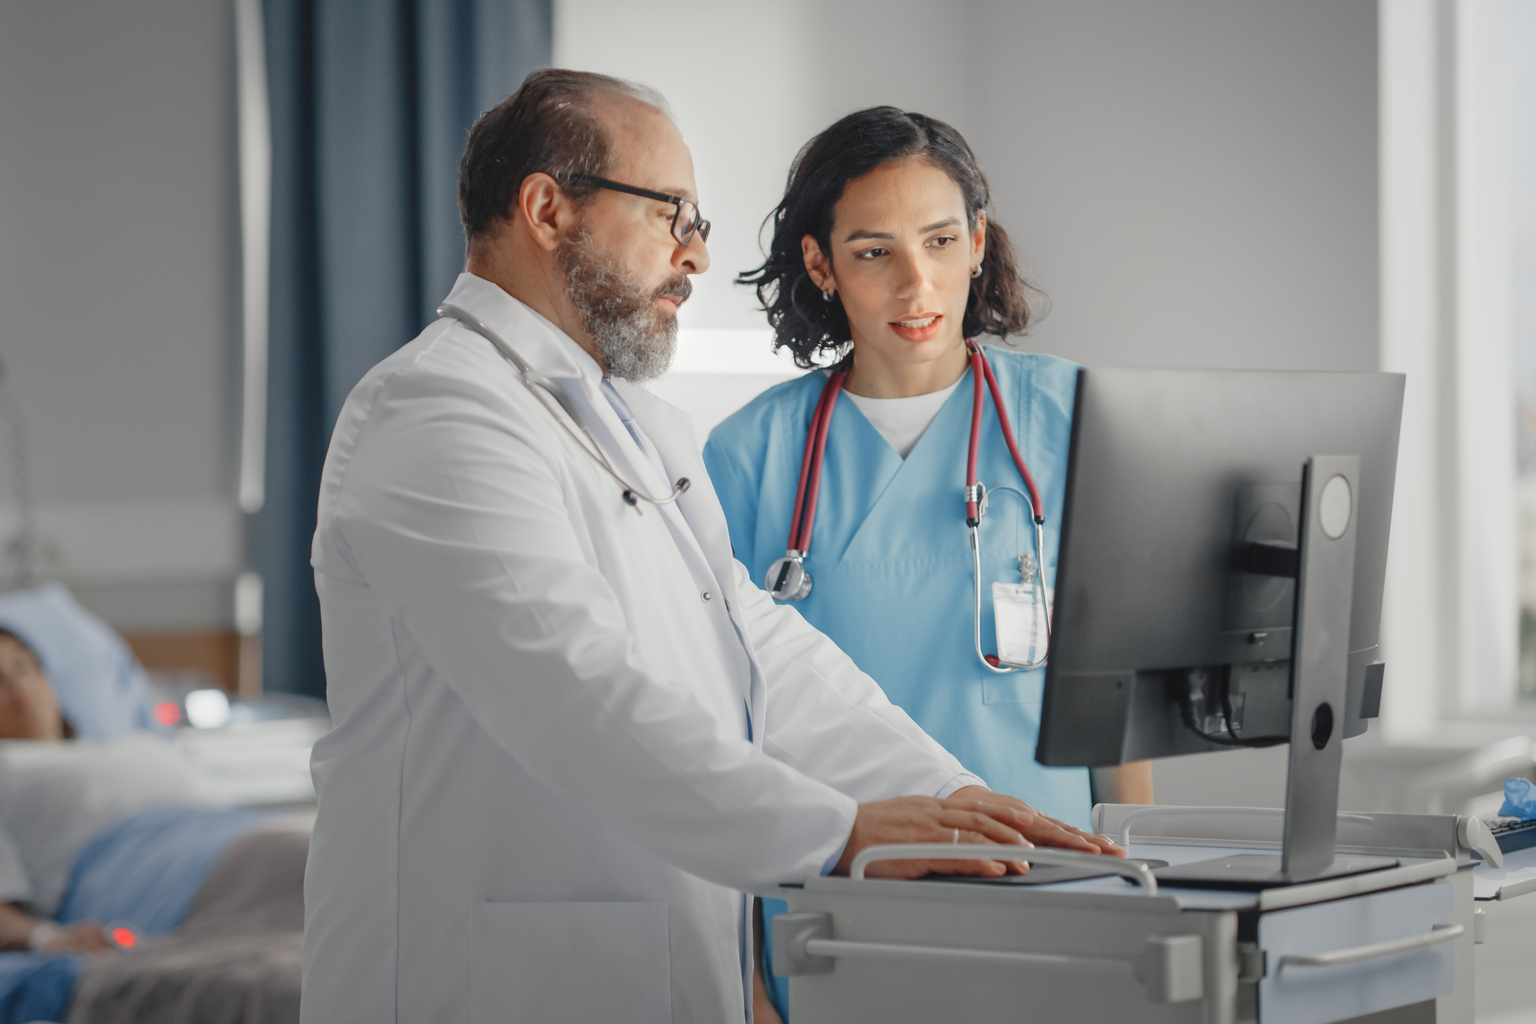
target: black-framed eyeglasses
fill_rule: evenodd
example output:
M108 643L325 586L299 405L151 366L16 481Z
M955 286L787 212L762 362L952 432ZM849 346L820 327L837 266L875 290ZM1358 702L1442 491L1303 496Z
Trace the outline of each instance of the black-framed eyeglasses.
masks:
M602 188L675 205L676 211L671 223L671 232L676 241L683 246L689 245L695 232L707 243L712 223L703 219L695 202L686 198L629 185L592 175L577 174L566 177L568 181L596 185Z

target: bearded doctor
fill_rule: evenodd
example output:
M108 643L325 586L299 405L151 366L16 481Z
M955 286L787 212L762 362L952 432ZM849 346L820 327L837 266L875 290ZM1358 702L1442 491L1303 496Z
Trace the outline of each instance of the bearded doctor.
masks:
M909 719L830 641L756 587L731 553L726 524L686 416L637 386L665 370L674 348L677 310L709 262L689 151L656 94L605 76L545 69L475 124L461 165L460 196L469 258L436 323L366 374L342 408L325 464L313 554L334 730L316 745L311 763L320 801L305 883L304 1022L715 1022L751 1019L751 941L744 893L772 893L778 883L839 871L871 844L954 841L976 845L977 860L879 863L881 873L911 878L934 870L998 876L1011 868L985 857L988 844L1041 844L1120 854L1110 841L1061 826L1012 798L994 794Z

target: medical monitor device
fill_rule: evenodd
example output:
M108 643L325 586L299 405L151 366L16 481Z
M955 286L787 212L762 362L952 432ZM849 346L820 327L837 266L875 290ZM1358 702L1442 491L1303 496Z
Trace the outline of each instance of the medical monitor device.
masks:
M1159 871L1171 883L1261 888L1389 866L1382 858L1334 858L1342 738L1360 734L1378 710L1383 672L1377 645L1404 383L1401 374L1097 369L1079 372L1037 760L1048 766L1103 766L1148 758L1290 742L1283 852L1279 858L1253 855Z

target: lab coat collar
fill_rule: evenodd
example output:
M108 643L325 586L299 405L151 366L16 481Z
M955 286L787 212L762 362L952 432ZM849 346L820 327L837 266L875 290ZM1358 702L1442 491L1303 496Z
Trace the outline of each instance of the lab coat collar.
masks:
M552 322L493 283L467 272L461 273L445 302L459 307L479 318L510 346L535 370L561 391L582 414L579 421L624 476L653 496L669 492L671 484L657 476L655 469L621 423L617 413L601 392L602 372L594 358Z
M612 382L634 414L637 424L656 447L670 480L662 480L599 389L603 379L598 362L550 321L491 282L468 273L461 273L445 302L461 307L498 333L525 360L576 402L583 426L625 476L657 495L668 493L677 477L688 477L691 487L673 504L658 506L641 503L643 515L655 510L674 525L676 535L710 568L747 651L752 673L746 700L753 723L761 723L765 696L762 679L741 617L727 523L707 474L689 416L638 385L617 379ZM763 730L754 724L754 741L760 743Z
M627 476L657 495L668 493L677 477L688 477L693 487L673 505L660 506L658 511L683 529L730 599L736 597L727 525L707 476L689 416L639 386L616 378L613 383L635 416L636 422L656 447L670 479L662 479L620 421L615 410L600 391L603 376L596 360L550 321L492 283L467 272L461 273L445 302L460 306L490 326L532 366L574 399L585 414L583 424L614 461L627 465Z
M462 272L444 302L457 306L474 315L502 337L539 373L553 380L588 378L595 388L602 376L600 366L584 349L549 320L493 283L468 272Z

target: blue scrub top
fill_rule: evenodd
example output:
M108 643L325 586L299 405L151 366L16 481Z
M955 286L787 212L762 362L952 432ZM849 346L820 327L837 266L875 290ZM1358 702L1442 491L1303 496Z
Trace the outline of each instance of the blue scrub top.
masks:
M807 621L830 637L925 730L996 791L1016 796L1051 816L1087 829L1091 801L1086 768L1046 768L1035 761L1045 669L998 675L980 665L974 652L972 570L963 495L974 384L969 370L904 461L850 400L839 400L828 434L819 501L806 567L814 583L808 598L795 605ZM727 517L734 551L760 585L771 562L784 555L808 426L827 376L817 371L770 389L720 424L711 434L703 456ZM1022 453L1037 483L1045 508L1045 583L1053 588L1078 366L1057 357L986 349ZM1008 452L990 393L985 400L977 476L990 490L988 509L982 523L982 643L988 653L996 650L991 583L1020 583L1018 556L1035 552L1028 502L1000 485L1026 490Z
M965 522L964 489L974 387L969 370L904 461L850 400L839 399L829 431L807 567L814 583L810 595L795 606L807 621L830 637L925 730L995 791L1016 796L1051 816L1086 830L1092 802L1086 768L1046 768L1035 761L1045 669L999 675L982 668L974 654L972 561ZM734 553L761 586L770 563L784 555L808 427L828 375L817 371L769 389L716 427L704 449L704 460L727 517ZM1045 583L1053 589L1078 366L1060 358L987 348L1019 447L1044 501ZM996 652L991 583L1020 583L1018 555L1036 553L1028 500L994 488L1006 485L1027 492L1004 442L990 391L986 396L978 457L978 478L992 492L981 527L983 650ZM772 971L771 938L763 952L766 983L787 1020L788 982ZM788 911L783 901L763 900L769 936L773 917Z

